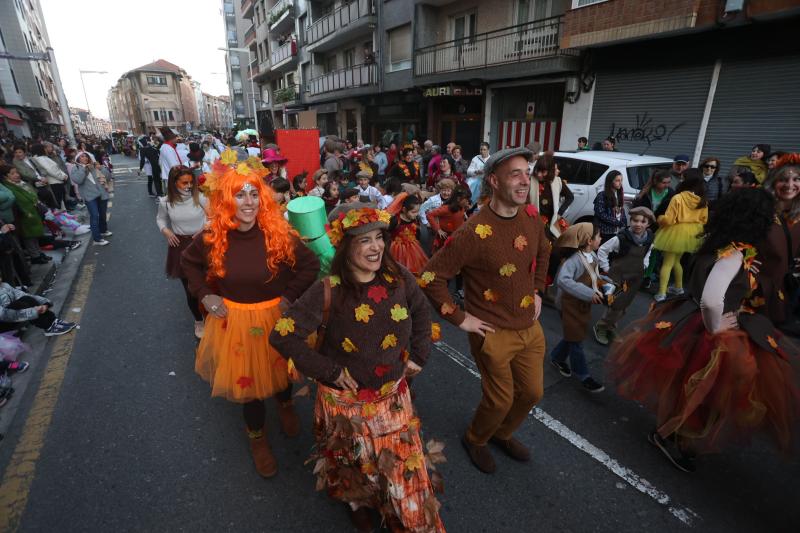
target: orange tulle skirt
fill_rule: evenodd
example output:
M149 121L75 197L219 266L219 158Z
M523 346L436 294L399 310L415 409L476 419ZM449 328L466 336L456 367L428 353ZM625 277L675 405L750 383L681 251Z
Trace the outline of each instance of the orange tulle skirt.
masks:
M411 272L416 275L420 274L423 270L429 259L416 237L408 238L402 235L393 239L390 248L390 252L393 258Z
M268 337L281 314L278 299L251 304L238 303L225 299L224 303L228 310L227 317L223 319L210 315L206 316L204 334L196 352L195 371L212 386L212 397L223 397L231 402L244 403L254 400L267 398L286 389L289 384L287 362L268 342Z
M438 512L439 506L426 465L426 457L419 431L419 419L415 417L408 387L405 379L401 379L387 393L367 401L359 401L353 393L318 384L315 408L315 436L317 443L315 471L318 476L317 490L326 489L330 496L350 504L355 509L363 506L378 509L383 516L392 515L400 519L407 532L445 532ZM443 461L440 449L437 453Z
M607 360L607 379L615 384L620 395L643 404L656 414L658 432L663 438L675 433L689 449L699 453L717 452L730 444L746 444L754 433L766 433L782 453L797 452L798 422L800 418L800 398L797 354L776 355L755 344L744 330L731 330L715 334L707 333L699 310L681 322L676 333L672 331L672 324L661 319L679 304L681 300L656 307L646 318L632 324L614 345ZM675 336L662 346L662 342L671 333Z

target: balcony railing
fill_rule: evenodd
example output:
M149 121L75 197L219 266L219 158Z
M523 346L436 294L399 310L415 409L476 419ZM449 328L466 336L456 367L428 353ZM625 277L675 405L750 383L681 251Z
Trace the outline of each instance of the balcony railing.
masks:
M270 26L271 26L281 18L286 11L291 11L293 6L294 2L293 0L281 0L268 10L268 22Z
M564 18L560 16L527 23L420 48L415 51L414 72L416 76L421 76L449 72L492 67L498 65L528 61L561 54L572 55L573 52L559 49L559 42Z
M275 104L280 104L295 101L299 99L299 86L295 85L292 85L287 87L276 90L273 95Z
M245 46L246 46L255 39L256 35L255 25L251 25L245 33L244 36L244 40Z
M343 89L355 88L373 85L377 84L377 78L375 64L362 64L333 71L316 78L310 80L307 85L307 90L310 96L314 96Z
M355 0L345 5L315 21L307 29L306 34L307 44L313 44L327 36L361 18L374 15L374 9L373 0Z
M271 63L273 66L277 65L281 62L297 54L297 48L296 41L293 39L283 45L274 50L271 54Z

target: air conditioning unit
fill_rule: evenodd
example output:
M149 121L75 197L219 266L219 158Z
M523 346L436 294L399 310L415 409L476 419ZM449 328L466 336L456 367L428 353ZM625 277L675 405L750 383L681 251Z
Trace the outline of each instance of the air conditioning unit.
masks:
M724 9L725 13L729 13L743 11L744 7L745 0L726 0Z

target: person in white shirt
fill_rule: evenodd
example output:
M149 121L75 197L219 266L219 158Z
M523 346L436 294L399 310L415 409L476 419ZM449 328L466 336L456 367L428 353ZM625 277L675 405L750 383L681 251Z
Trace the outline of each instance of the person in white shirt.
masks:
M367 197L369 202L377 204L382 196L379 190L370 184L372 176L369 172L361 171L356 174L357 184L357 188L361 202Z
M185 165L189 162L186 157L181 155L177 149L177 134L170 128L162 127L161 131L164 141L159 150L159 162L161 169L161 178L164 185L162 190L167 190L167 180L170 171L174 166Z
M467 170L467 184L471 193L471 200L474 205L479 199L481 190L481 186L484 176L484 166L489 157L489 151L490 147L488 143L482 142L480 145L480 153L472 159Z
M430 197L424 202L422 204L419 211L419 217L420 221L424 227L428 227L427 212L431 210L439 207L449 200L451 197L455 188L455 182L448 178L444 178L436 184L439 193Z
M217 149L215 144L211 144L209 141L205 141L201 144L204 151L204 155L202 165L202 169L204 173L210 172L212 164L220 158L220 153Z
M186 162L189 158L190 148L183 138L179 135L176 140L177 141L176 145L176 149L182 160Z
M378 167L378 171L377 173L379 180L385 175L388 165L388 159L385 153L382 151L381 146L376 144L372 148L374 155L374 161Z
M324 192L325 184L327 184L329 180L328 172L323 168L317 170L313 176L313 180L315 184L314 188L311 189L307 195L312 196L322 197Z

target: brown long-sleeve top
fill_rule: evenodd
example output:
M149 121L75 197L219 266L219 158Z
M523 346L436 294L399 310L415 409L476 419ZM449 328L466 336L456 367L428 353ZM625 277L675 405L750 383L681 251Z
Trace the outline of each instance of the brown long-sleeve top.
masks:
M298 238L295 243L295 265L281 264L278 272L274 277L266 266L267 256L263 231L256 225L246 232L231 230L228 234L228 247L225 257L225 277L209 283L206 277L208 266L208 248L203 241L203 233L197 235L182 254L181 265L188 280L190 292L199 300L210 294L216 294L230 300L241 303L255 303L281 297L291 302L297 299L315 280L319 271L319 260Z
M449 206L445 204L426 213L426 216L431 228L436 232L442 230L449 234L455 232L464 222L464 218L465 214L463 208L455 212L450 210Z
M447 281L461 271L464 279L466 312L503 329L521 330L533 325L535 292L544 288L550 253L550 248L541 218L533 207L521 208L513 218L500 217L487 205L464 223L451 237L449 244L437 252L426 266L420 277L425 293L443 317L455 325L460 325L465 317L464 312L455 304L447 287Z
M330 385L346 367L361 389L379 390L385 383L402 378L407 357L422 367L428 359L431 343L431 323L429 306L413 275L402 267L401 274L388 280L380 274L372 282L361 285L357 291L346 290L336 276L331 277L331 305L323 343L319 352L309 347L305 339L321 325L323 316L324 288L321 279L296 301L278 322L270 337L270 343L283 354L290 355L297 368L308 376Z

